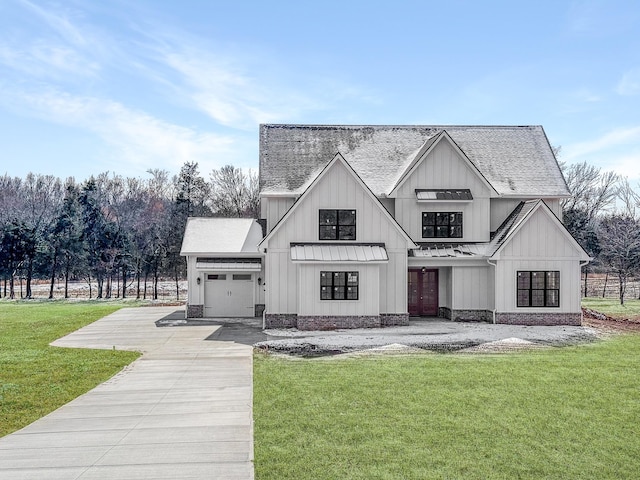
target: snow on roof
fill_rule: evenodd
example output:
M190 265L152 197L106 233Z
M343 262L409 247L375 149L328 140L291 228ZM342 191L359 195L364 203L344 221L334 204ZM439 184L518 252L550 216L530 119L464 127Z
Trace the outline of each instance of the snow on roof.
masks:
M262 238L262 228L254 219L242 218L212 218L190 217L187 223L181 251L181 255L240 253L258 253L257 245Z
M260 187L262 193L299 195L318 173L339 151L376 196L380 196L389 192L423 146L443 131L447 133L499 194L530 197L551 196L568 196L569 192L542 126L361 126L339 125L269 125L260 126Z

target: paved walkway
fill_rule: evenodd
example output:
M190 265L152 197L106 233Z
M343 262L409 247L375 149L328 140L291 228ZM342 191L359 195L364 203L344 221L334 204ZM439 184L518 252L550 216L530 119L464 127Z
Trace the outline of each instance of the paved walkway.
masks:
M252 382L252 347L231 342L205 341L219 326L193 326L186 328L157 328L154 322L175 312L176 307L148 307L121 310L54 342L55 346L143 351L144 355L119 374L91 391L23 429L0 439L0 479L65 479L253 479Z

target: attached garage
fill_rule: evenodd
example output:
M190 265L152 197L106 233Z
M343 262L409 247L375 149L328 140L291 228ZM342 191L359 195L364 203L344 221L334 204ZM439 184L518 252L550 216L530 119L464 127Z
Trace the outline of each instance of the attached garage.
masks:
M246 317L261 316L264 309L264 264L262 255L257 251L257 245L262 238L262 227L253 219L203 218L190 218L187 224L181 254L187 258L188 289L187 316L192 318L205 317Z
M230 317L245 317L254 316L254 285L253 274L225 272L210 274L206 274L204 293L204 313L205 317L215 317L219 316Z

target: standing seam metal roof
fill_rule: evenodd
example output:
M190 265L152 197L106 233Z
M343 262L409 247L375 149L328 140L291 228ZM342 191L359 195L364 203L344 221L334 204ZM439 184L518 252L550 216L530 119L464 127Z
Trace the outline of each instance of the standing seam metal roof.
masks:
M384 245L342 244L292 244L290 250L291 260L295 262L374 262L388 262L388 256Z

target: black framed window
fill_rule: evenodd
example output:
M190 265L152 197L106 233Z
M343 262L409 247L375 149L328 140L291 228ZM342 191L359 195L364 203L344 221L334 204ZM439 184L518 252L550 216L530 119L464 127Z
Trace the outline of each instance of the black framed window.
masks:
M321 209L319 212L319 240L356 240L356 211L348 209Z
M517 271L517 307L560 307L559 297L560 293L560 271Z
M358 272L342 272L320 271L320 300L358 300L359 278Z
M462 212L422 212L422 238L462 238L463 234L463 227Z

